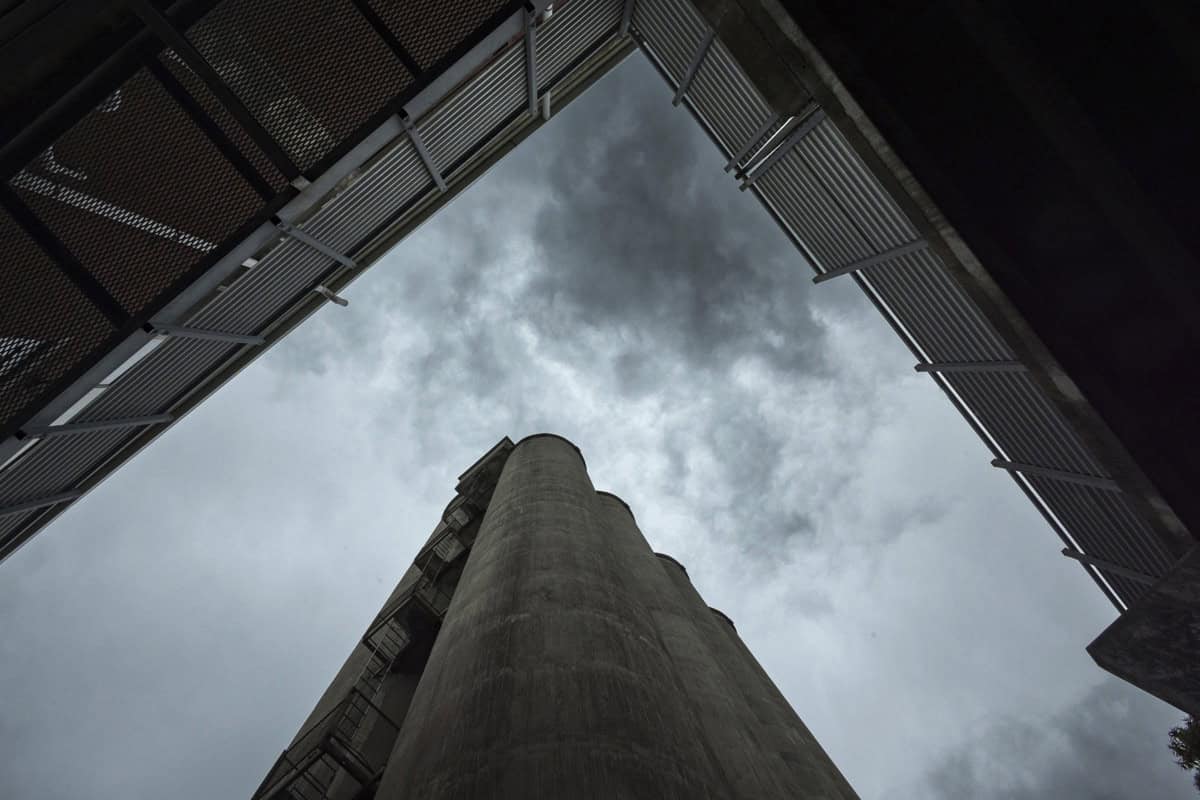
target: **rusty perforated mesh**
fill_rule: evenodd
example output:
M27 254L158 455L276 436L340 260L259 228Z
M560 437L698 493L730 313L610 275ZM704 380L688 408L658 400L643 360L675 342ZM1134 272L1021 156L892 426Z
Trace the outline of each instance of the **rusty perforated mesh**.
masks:
M181 276L230 243L230 237L262 210L264 201L150 71L143 68L8 181L17 196L131 317L141 318ZM301 169L308 169L362 130L362 126L413 85L413 78L350 0L227 0L188 30L187 35L270 135L276 138ZM102 355L114 332L113 326L10 217L0 218L0 243L9 262L0 278L5 303L0 308L0 420L11 426L75 370ZM512 0L413 1L375 2L380 14L424 70L438 64ZM286 179L196 75L168 50L157 58L271 187L282 191Z
M159 56L159 60L202 107L208 115L251 163L268 184L278 192L287 186L287 179L263 152L191 69L185 66L172 50L168 49Z
M78 364L100 348L115 331L109 322L63 274L6 212L0 212L0 251L4 254L5 264L0 273L0 346L0 419L9 420L26 405L42 396Z
M441 0L370 0L371 5L385 22L397 39L423 70L427 70L456 48L494 14L513 3L509 0L458 0L452 3Z
M260 123L281 144L301 170L310 168L392 100L412 81L412 77L349 0L227 0L190 28L187 35Z
M139 315L162 291L231 235L261 207L261 199L160 85L144 68L125 82L117 93L91 112L9 182L23 200L129 314Z

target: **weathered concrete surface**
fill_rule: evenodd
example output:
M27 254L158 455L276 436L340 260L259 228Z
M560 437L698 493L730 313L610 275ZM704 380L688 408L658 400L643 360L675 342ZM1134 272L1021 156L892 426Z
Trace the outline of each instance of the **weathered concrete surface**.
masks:
M642 612L653 624L660 642L671 659L675 690L685 701L692 714L690 735L701 742L713 766L715 796L735 798L771 797L766 784L755 779L754 767L760 759L741 713L743 709L736 690L713 657L703 632L696 627L683 598L664 573L626 504L614 495L600 493L600 505L615 544L625 550L631 578L638 584L643 607Z
M703 671L688 669L697 679L691 694L698 708L706 714L706 732L719 744L722 756L737 779L737 798L821 798L825 800L855 800L858 796L747 648L726 616L709 608L691 582L686 570L674 559L660 556L659 566L672 583L680 605L703 646ZM698 646L686 652L683 663L695 662ZM701 675L713 676L711 681L699 681Z
M1106 670L1192 715L1200 717L1200 603L1200 546L1187 556L1145 596L1097 637L1087 648L1094 660Z
M711 762L694 732L695 721L675 683L671 662L640 599L641 588L632 580L625 548L615 545L578 452L562 438L538 437L519 442L507 462L381 783L378 800L410 798L719 798Z

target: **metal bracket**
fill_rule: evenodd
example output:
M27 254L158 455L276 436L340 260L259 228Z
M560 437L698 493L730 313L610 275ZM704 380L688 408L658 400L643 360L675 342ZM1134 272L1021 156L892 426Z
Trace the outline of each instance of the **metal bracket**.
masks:
M897 258L929 248L928 242L924 240L917 240L855 262L828 270L813 277L813 283L818 284L839 276L868 269L885 263Z
M1150 575L1118 565L1112 562L1094 557L1084 553L1067 548L1063 548L1061 552L1064 556L1113 574L1121 576L1140 583L1149 584L1157 583L1158 579Z
M1008 360L1006 361L976 362L945 362L919 363L914 366L915 371L925 373L1012 373L1027 372L1027 367L1019 361Z
M618 32L618 37L623 38L629 35L632 19L636 4L636 0L625 0L623 7L621 20Z
M202 329L176 325L151 322L152 331L171 337L216 341L250 345L265 345L265 338L258 335L234 333Z
M173 417L169 414L157 414L140 417L79 422L57 425L28 427L22 430L26 438L47 438L84 432L148 426L173 422Z
M0 517L38 509L74 500L83 494L83 490L71 490L18 503L0 508Z
M1101 477L1017 462L1007 461L998 458L991 461L992 466L1027 476L1035 476L1048 478L1064 482L1093 487L1111 491L1121 491L1116 481L1110 478Z
M318 284L312 290L319 294L335 304L344 307L349 306L349 301L339 296L332 290L322 284Z
M808 105L808 112L797 126L778 147L767 156L755 169L752 175L748 175L743 181L739 188L744 191L755 183L773 167L775 163L785 155L827 117L825 112L813 102Z
M407 115L402 113L401 118L402 123L418 156L441 192L447 191L447 185L442 175L430 156L417 129Z
M693 54L691 61L676 90L672 103L675 107L682 101L690 85L702 64L707 53L716 37L716 31L710 30L698 44Z
M530 116L535 118L538 116L536 46L535 12L532 4L527 2L523 8L525 63L526 81L528 108Z
M777 113L767 118L751 136L738 152L734 154L724 168L725 173L734 169L743 159L752 154L754 147L769 133L780 125L781 115Z
M351 258L312 236L291 223L282 220L276 223L276 227L289 237L294 239L314 250L351 269L358 269L357 263Z

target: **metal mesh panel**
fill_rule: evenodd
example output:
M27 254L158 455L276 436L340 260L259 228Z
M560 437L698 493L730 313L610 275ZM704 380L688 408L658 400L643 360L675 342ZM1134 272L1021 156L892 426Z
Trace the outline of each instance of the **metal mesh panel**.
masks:
M122 377L116 385L109 389L83 411L77 419L81 421L140 416L165 411L196 382L217 369L222 361L238 347L229 343L180 338L169 340Z
M494 14L513 3L509 0L456 0L448 3L443 0L373 0L370 4L422 70L428 70L457 47Z
M0 250L5 256L5 266L0 272L0 296L4 299L0 311L0 418L6 425L30 403L46 392L106 341L114 331L108 321L25 234L6 212L0 215Z
M191 27L186 35L258 120L283 147L302 170L311 167L393 100L413 79L350 0L228 0Z
M898 257L865 272L866 279L908 330L928 357L937 361L990 361L1012 359L1011 350L1003 343L945 271L938 259L928 252L918 252Z
M796 151L810 168L817 179L841 200L842 205L872 246L881 251L913 241L918 235L915 227L899 209L849 145L833 123L826 119L796 146Z
M733 57L719 39L712 43L688 90L688 99L707 122L722 145L730 154L738 153L754 135L763 123L774 117L774 113L753 85L737 67ZM758 138L760 145L770 133Z
M841 207L838 199L817 181L795 152L791 152L781 158L756 185L779 211L782 218L795 230L822 267L830 269L876 254Z
M22 458L20 471L0 473L0 507L51 495L72 488L92 470L97 462L107 456L123 442L137 433L129 429L118 429L57 437L39 442Z
M1169 572L1174 560L1120 493L1036 476L1025 477L1087 554L1157 577Z
M586 3L572 2L557 11L537 29L536 40L537 55L536 59L538 87L541 92L551 86L567 72L577 59L588 53L605 31L610 31L620 23L624 0L593 0Z
M391 148L361 179L326 206L304 225L305 230L333 247L346 252L353 251L372 232L420 194L434 187L433 181L408 138L397 139Z
M440 170L447 175L454 164L498 124L515 112L524 108L527 100L525 80L523 50L514 46L502 55L475 81L459 90L450 101L443 104L421 120L418 127L433 160Z
M282 190L288 183L287 179L275 166L198 77L170 49L159 56L160 60L183 86L199 103L214 122L247 158L267 183L277 191Z
M160 293L231 234L260 207L260 199L212 143L144 68L10 181L13 187L54 233L130 314L137 315Z
M332 260L300 243L289 239L280 244L266 255L255 268L241 277L214 302L202 309L189 320L189 324L199 327L238 332L255 332L278 314L281 308L293 302L297 295L309 290L335 264Z
M1107 472L1086 450L1059 413L1053 409L1027 375L1010 373L946 374L945 379L952 385L1011 460L1088 475L1106 476Z
M633 24L635 29L653 49L662 67L671 80L673 86L677 86L685 72L695 49L708 31L707 24L688 0L639 0L634 7Z

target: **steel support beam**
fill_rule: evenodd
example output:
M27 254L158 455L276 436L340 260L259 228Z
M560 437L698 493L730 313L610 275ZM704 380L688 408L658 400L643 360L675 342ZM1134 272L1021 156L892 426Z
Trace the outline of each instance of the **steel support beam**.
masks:
M733 155L724 168L724 172L730 172L745 158L753 154L755 146L766 136L780 126L780 115L776 113L765 120L738 151Z
M140 427L173 422L172 414L157 414L140 417L78 422L59 425L27 427L21 431L26 438L46 438L85 432Z
M523 9L524 39L526 83L528 108L530 117L535 118L539 115L536 52L536 22L534 6L530 3L526 3Z
M335 304L344 307L349 306L349 301L341 297L329 288L321 284L317 284L313 289L313 291Z
M277 228L286 235L337 262L351 269L358 269L358 264L351 258L319 240L287 221L280 220L275 223Z
M716 32L710 29L698 44L686 71L680 81L675 93L672 104L676 106L682 101L687 92L716 36Z
M413 146L423 164L440 191L445 192L447 189L447 185L440 171L432 159L425 146L418 130L406 114L402 114L401 119Z
M40 248L59 270L100 312L114 326L120 328L130 320L130 316L121 305L95 277L78 261L74 255L24 202L11 187L8 182L0 181L0 204L36 245Z
M18 503L0 508L0 517L39 509L74 500L83 494L83 490L71 490Z
M1097 558L1081 552L1064 547L1061 552L1065 556L1109 573L1127 578L1131 580L1145 584L1155 584L1159 579L1145 573L1127 568L1106 560Z
M636 4L636 0L625 0L622 11L622 18L619 27L618 36L623 38L629 35L632 19Z
M814 103L810 103L807 109L807 114L797 126L778 147L773 150L754 170L752 175L748 175L743 181L739 188L744 191L755 183L773 167L775 163L785 155L826 118L825 111Z
M250 345L261 345L265 343L265 338L257 335L216 331L169 324L151 323L153 331L170 337L216 341Z
M925 240L917 240L861 260L828 270L813 277L813 283L818 284L839 276L869 269L897 258L927 249L929 245Z
M1107 478L1017 462L1008 461L997 458L992 460L991 464L995 467L1027 476L1033 476L1049 478L1054 480L1113 491L1121 491L1115 480Z
M945 362L919 363L914 366L915 371L925 373L1018 373L1027 371L1027 367L1019 361L1008 360L1006 361L976 362Z
M277 193L250 161L208 114L201 105L158 58L151 56L146 59L147 68L167 92L201 130L223 156L264 200L271 200Z
M376 34L389 48L410 74L415 78L419 78L422 72L420 66L390 29L385 22L371 6L367 0L352 0L353 5L366 20Z
M226 83L198 49L148 0L131 0L130 6L160 40L170 47L197 76L284 176L290 181L302 175L300 170L283 148L259 122L248 108Z

